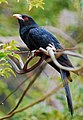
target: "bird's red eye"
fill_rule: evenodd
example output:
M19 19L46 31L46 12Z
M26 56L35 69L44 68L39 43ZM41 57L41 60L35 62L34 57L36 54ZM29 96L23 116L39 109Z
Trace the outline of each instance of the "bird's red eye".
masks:
M26 21L29 19L26 17L23 19Z

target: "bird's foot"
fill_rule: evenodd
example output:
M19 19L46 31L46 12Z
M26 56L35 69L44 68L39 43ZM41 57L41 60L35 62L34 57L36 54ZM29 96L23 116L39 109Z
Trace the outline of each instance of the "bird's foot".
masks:
M55 53L56 50L55 46L53 45L55 44L49 44L49 46Z
M35 56L35 52L38 50L32 50L31 53L31 57L34 57Z

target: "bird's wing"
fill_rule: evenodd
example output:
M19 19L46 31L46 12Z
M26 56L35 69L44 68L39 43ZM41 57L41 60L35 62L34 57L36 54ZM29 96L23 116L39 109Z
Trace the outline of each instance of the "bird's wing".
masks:
M59 44L58 40L49 32L44 29L37 27L39 28L34 28L29 31L29 36L31 39L33 44L33 41L39 48L40 46L43 47L44 49L48 46L49 42L50 44L56 42L56 44ZM57 45L56 46L57 48Z
M54 35L47 31L47 30L37 27L39 28L34 28L29 31L29 36L31 44L33 44L35 47L35 49L39 49L41 47L45 49L46 49L46 48L48 45L53 43L56 49L63 49L63 48L59 42ZM71 66L72 68L72 66L67 56L68 55L62 55L61 57L57 59L60 64L64 66Z

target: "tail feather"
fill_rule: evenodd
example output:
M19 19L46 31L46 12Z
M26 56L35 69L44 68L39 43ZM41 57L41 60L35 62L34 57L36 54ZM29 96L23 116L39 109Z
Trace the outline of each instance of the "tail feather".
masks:
M67 75L66 71L61 70L61 76L64 83L64 86L66 94L68 105L69 110L71 113L72 116L73 114L73 108L71 95L68 83L67 79Z

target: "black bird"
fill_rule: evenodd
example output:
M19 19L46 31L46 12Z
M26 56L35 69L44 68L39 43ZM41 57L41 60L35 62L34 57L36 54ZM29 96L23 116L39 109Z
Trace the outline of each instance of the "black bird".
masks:
M30 50L30 51L39 49L41 47L45 49L46 49L46 47L50 44L54 45L56 49L63 49L63 47L62 46L54 35L48 31L38 26L36 22L29 16L21 14L15 14L12 16L15 16L18 20L20 26L19 33L20 31L20 36L21 38ZM71 96L70 91L67 80L68 78L71 81L72 80L70 76L70 72L68 71L63 70L59 68L51 61L48 63L61 74L61 77L63 81L67 81L66 82L64 85L65 90L68 104L69 110L71 112L71 116L73 113L73 109L72 100ZM68 55L62 55L61 57L57 58L58 62L62 65L68 67L73 67L67 56Z

